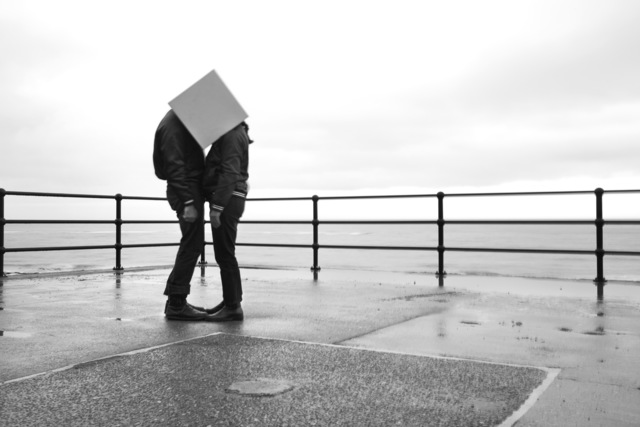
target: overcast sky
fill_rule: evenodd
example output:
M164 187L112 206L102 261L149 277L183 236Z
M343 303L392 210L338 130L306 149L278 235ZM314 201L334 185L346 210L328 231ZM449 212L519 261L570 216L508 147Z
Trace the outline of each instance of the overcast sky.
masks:
M164 196L164 184L154 176L151 158L155 128L174 97L214 68L248 113L252 139L250 173L252 196L426 193L439 191L640 189L640 2L632 0L380 1L137 1L1 0L0 11L0 186L6 190Z

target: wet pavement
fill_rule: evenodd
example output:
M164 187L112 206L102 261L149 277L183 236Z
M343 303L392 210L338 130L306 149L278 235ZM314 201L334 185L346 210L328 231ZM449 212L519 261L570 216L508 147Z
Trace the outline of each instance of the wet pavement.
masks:
M128 271L121 275L105 272L78 275L7 278L0 289L0 425L167 425L500 425L535 426L640 426L640 285L608 283L599 302L593 283L529 279L449 276L441 288L433 276L387 272L322 270L316 282L308 270L243 269L245 321L225 324L165 321L163 289L168 269ZM208 266L205 277L195 277L189 302L215 306L221 295L217 268ZM285 391L250 395L253 387Z

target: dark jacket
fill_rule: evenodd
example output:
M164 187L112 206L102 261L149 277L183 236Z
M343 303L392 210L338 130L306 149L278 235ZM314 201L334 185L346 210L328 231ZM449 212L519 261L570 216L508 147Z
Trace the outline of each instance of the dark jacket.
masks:
M205 159L203 150L172 110L170 110L160 122L155 134L153 159L156 176L167 181L168 187L167 192L177 197L183 206L192 203L199 191L204 171L204 163Z
M206 198L210 203L211 208L218 211L223 211L232 196L245 197L248 191L248 184L249 146L250 140L244 125L240 124L214 142L206 157L205 172L203 180L203 186Z

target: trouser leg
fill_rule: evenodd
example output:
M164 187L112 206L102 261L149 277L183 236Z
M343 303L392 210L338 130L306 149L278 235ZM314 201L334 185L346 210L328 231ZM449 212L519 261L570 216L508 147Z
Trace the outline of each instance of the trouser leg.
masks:
M166 295L180 295L186 297L190 292L190 282L194 273L195 267L204 245L204 227L203 216L204 206L202 198L198 198L194 204L198 212L198 217L195 222L190 223L185 221L181 218L182 212L182 208L177 212L182 236L173 268L168 278L164 293Z
M213 242L215 259L220 269L220 273L223 292L223 299L226 306L233 308L242 301L242 285L240 272L235 252L238 222L244 210L245 199L238 197L232 197L220 218L222 224L217 228L212 228Z

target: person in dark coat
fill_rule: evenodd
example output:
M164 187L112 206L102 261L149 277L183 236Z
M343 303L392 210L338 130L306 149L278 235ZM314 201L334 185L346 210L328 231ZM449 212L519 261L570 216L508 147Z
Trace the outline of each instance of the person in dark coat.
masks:
M210 206L209 214L211 223L215 258L219 267L222 285L223 301L214 308L205 310L211 315L205 320L214 322L243 320L244 316L241 304L243 292L240 272L235 253L238 224L244 212L248 186L249 144L253 142L248 135L248 126L243 122L214 142L206 157L203 185L205 196Z
M203 320L208 316L203 308L195 307L185 301L190 293L190 284L196 264L204 245L204 199L202 191L202 181L205 163L204 151L172 110L170 110L161 121L155 134L153 159L156 176L167 181L166 193L168 202L177 215L182 236L173 268L168 278L164 292L168 299L165 309L166 318L172 320Z

